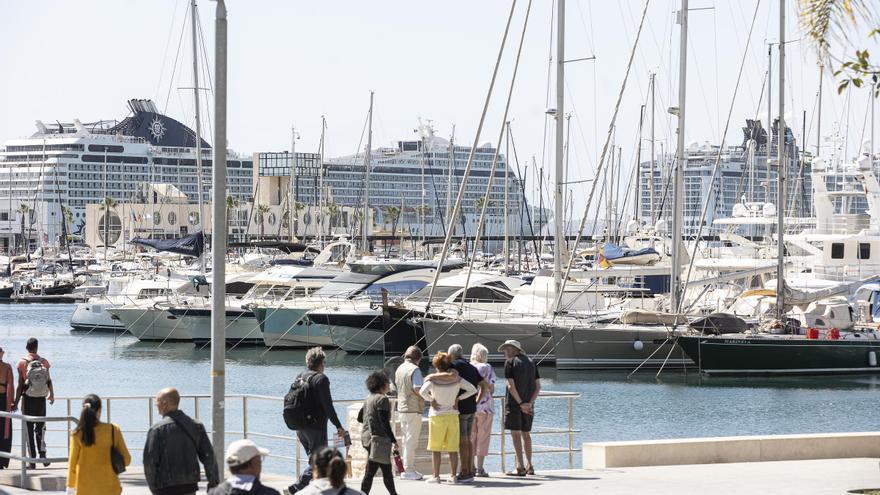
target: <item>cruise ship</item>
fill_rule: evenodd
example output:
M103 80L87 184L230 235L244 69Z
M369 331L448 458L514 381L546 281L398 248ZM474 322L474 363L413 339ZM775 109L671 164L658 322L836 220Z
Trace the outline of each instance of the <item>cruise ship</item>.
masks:
M86 204L100 203L106 196L118 202L150 202L144 195L148 184L171 184L184 193L190 202L198 202L198 179L195 132L186 125L160 112L151 100L133 99L127 102L130 114L121 121L103 121L84 123L77 119L70 123L36 121L37 132L28 137L6 141L0 149L0 251L21 250L23 235L30 240L30 248L57 244L65 216L60 207L69 208L67 233L81 232L84 227ZM253 187L253 161L231 152L228 161L227 193L238 198L243 203L249 200ZM203 194L205 202L211 198L211 146L202 139ZM199 218L193 218L193 229L198 228Z
M471 147L456 145L436 134L431 123L419 123L419 139L397 141L396 146L371 149L370 184L370 206L374 234L391 231L391 207L402 212L394 229L397 234L432 237L442 236L461 184ZM312 210L320 202L346 207L362 208L366 179L365 159L362 153L328 159L323 160L323 178L319 173L320 155L296 152L297 174L295 201ZM498 153L493 183L488 196L487 218L483 235L502 236L506 217L509 236L530 235L521 181L503 154ZM481 208L491 174L493 160L497 151L491 143L484 143L475 150L473 164L462 205L462 214L456 223L456 235L474 236L477 230ZM272 176L277 182L271 190L290 191L291 152L255 152L254 162L261 181ZM285 198L257 194L268 204L284 203ZM324 196L320 194L323 181ZM544 223L549 222L545 213Z

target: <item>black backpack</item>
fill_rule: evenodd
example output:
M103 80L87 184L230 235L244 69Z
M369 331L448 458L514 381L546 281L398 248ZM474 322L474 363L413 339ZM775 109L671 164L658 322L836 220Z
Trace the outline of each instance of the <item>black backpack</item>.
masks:
M295 381L291 384L290 389L284 398L283 407L283 418L287 427L291 430L298 430L314 425L314 418L312 413L313 408L310 402L310 379L317 374L314 372L306 372L297 377Z

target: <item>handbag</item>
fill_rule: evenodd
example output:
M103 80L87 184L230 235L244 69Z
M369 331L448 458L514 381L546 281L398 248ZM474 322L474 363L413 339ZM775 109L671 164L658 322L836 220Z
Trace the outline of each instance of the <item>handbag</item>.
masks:
M115 447L115 425L111 424L111 439L110 458L113 471L118 475L123 473L126 471L126 467L124 457L120 451Z

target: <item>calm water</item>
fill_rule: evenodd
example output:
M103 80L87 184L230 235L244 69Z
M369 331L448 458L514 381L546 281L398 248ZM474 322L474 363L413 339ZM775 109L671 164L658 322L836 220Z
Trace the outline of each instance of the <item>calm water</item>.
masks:
M627 381L625 372L557 372L552 368L541 368L544 390L580 392L581 397L575 400L576 446L585 441L655 439L682 437L876 430L875 411L880 378L868 376L801 378L734 379L702 378L693 373L667 372L657 379L649 371ZM0 310L0 344L7 352L7 361L17 360L23 353L27 337L39 337L41 354L51 361L56 391L59 397L80 397L89 392L105 396L153 395L160 387L175 386L185 394L209 394L210 351L182 343L166 344L140 343L134 337L71 333L68 323L72 305L1 305ZM301 371L305 352L241 348L228 351L227 393L283 396L294 376ZM362 399L367 394L362 382L368 372L381 366L381 358L332 353L326 371L331 380L335 399ZM111 404L112 420L131 432L125 436L131 448L141 447L149 420L147 401L117 401ZM288 434L281 420L279 402L255 401L250 404L248 420L250 433ZM545 400L539 402L535 425L564 427L568 417L567 401ZM241 399L227 403L227 430L242 430ZM256 437L276 454L294 456L291 442ZM538 457L535 463L544 468L568 466L567 454ZM568 446L568 437L542 436L535 443L546 446ZM63 431L50 434L50 445L61 454L66 443ZM273 458L269 469L276 472L289 471L291 463ZM61 400L49 409L49 415L66 415L66 404ZM192 398L181 406L192 414L195 408ZM208 414L208 401L199 401L201 415ZM495 438L492 451L498 451L499 440ZM498 458L489 467L498 469ZM72 412L79 414L76 401ZM137 461L140 451L132 453Z

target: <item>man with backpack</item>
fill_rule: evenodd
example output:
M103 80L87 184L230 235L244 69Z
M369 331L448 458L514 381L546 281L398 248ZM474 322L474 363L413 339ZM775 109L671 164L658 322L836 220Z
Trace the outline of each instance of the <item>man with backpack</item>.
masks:
M288 427L297 432L297 437L308 457L319 449L328 445L327 425L328 421L333 423L340 438L344 439L346 433L333 406L333 401L330 389L330 379L324 374L326 357L321 347L315 347L308 350L306 354L307 370L297 376L284 400L284 420ZM308 486L312 478L312 469L310 465L302 473L299 479L286 490L291 495Z
M38 340L34 338L29 338L26 344L27 355L20 360L17 365L19 379L17 391L13 406L13 411L17 409L23 396L22 413L31 416L46 416L47 408L46 401L54 405L54 389L49 371L50 365L48 361L37 354L38 350ZM45 422L26 422L26 430L29 455L32 458L46 458L45 429ZM29 467L33 469L37 466L31 463ZM50 463L43 463L46 467Z
M155 495L188 495L197 493L200 476L199 463L203 464L209 490L220 483L219 467L214 455L214 451L203 424L179 410L180 394L175 388L167 388L160 391L155 399L156 407L163 419L151 427L148 432L143 454L144 472L150 492Z

